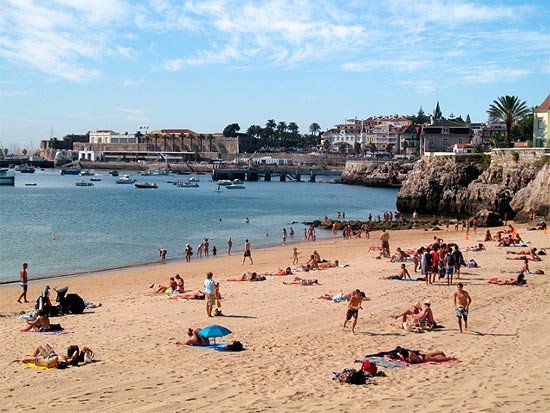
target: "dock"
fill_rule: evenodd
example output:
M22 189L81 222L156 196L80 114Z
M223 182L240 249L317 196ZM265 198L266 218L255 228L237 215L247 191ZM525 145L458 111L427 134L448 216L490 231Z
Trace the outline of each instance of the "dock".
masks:
M223 180L228 180L239 179L245 181L257 181L262 180L267 182L278 178L280 182L290 181L301 182L304 178L309 182L316 182L316 176L341 176L341 171L337 170L309 168L302 168L289 166L287 167L254 167L216 168L212 170L212 181Z

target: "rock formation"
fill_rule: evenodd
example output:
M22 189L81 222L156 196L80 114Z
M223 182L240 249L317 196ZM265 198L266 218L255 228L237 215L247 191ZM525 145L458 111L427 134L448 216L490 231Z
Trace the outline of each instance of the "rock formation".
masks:
M413 164L394 161L390 161L383 163L368 161L348 161L342 175L342 183L356 185L360 185L378 187L395 187L400 186L401 182L405 179L407 173L413 168Z
M535 211L540 216L550 218L550 164L546 164L537 174L533 180L525 187L517 192L514 196L510 205L516 213L516 219L522 221L526 220L530 211Z

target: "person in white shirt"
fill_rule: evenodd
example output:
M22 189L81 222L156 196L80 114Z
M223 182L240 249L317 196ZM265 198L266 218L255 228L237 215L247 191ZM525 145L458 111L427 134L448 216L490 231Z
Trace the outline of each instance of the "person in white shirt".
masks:
M208 317L212 317L213 306L215 305L215 298L216 294L215 287L216 282L214 281L212 272L208 272L205 279L204 283L204 287L206 306L206 310Z

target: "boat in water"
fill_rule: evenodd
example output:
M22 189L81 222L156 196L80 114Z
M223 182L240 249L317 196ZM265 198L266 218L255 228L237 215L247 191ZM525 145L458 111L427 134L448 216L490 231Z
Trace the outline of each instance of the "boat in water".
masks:
M181 181L178 181L174 184L178 187L183 188L198 188L199 186L199 184L198 183L189 181L185 182Z
M232 183L232 184L224 187L227 189L245 189L245 186L241 184L236 184Z
M118 184L134 184L137 180L133 178L132 178L128 175L123 175L123 176L118 178L115 182Z
M37 186L37 183L33 182L29 182L24 184L26 186Z
M15 177L14 173L7 168L0 168L0 186L14 186L15 181Z
M115 170L109 172L110 175L115 177L118 176L119 176L119 172Z
M94 174L94 173L88 170L83 170L79 173L81 177L82 176L93 176Z
M97 182L101 181L101 178L94 177L96 178L90 178L90 181Z
M80 182L76 182L75 185L81 187L88 187L93 186L95 185L91 182L87 181L82 181Z
M133 185L137 188L142 189L157 189L158 187L159 186L155 183L152 183L145 182L141 183L136 183Z
M81 172L81 168L77 167L68 167L66 168L62 168L60 173L62 174L60 175L79 175Z
M232 181L230 180L218 180L217 183L218 186L228 186L232 184Z
M24 164L19 167L20 174L21 173L33 173L35 172L35 168L32 165Z

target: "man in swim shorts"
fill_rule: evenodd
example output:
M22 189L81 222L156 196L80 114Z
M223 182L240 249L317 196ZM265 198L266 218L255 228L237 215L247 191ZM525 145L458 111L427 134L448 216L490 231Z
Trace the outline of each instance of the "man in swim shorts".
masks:
M343 327L345 328L348 322L353 318L352 328L352 332L355 333L355 329L357 322L358 317L359 309L363 309L362 308L361 304L363 300L363 297L360 290L356 289L353 293L347 308L346 316Z
M28 283L28 276L27 272L28 264L24 263L21 270L20 271L20 285L22 288L22 292L18 299L18 303L21 303L21 299L23 298L25 303L28 303L27 297Z
M469 306L472 300L468 292L463 290L463 286L462 282L457 284L457 289L454 295L454 303L456 310L456 315L458 319L458 323L461 334L463 332L462 327L462 320L464 320L464 326L466 330L467 328L468 314Z

